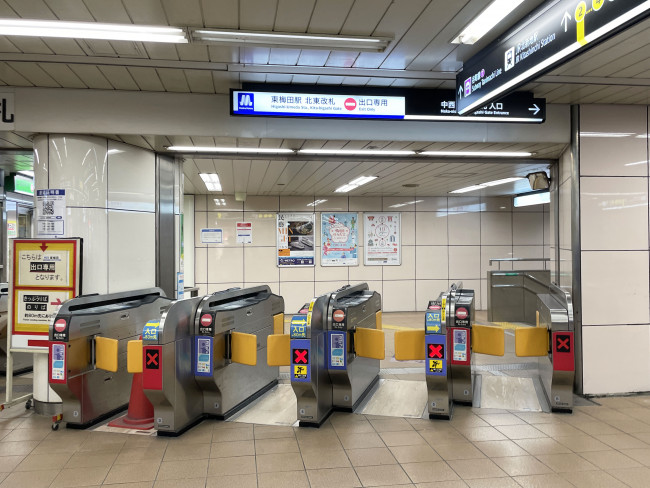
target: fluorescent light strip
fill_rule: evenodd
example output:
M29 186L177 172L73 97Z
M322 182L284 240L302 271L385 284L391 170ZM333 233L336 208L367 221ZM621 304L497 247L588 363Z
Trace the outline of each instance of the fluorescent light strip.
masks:
M353 190L365 184L378 178L377 176L362 176L353 180L347 184L340 187L334 190L336 192L348 192Z
M257 37L272 39L280 38L285 39L312 40L320 40L346 42L377 43L386 41L385 39L364 37L347 37L303 34L293 33L258 32L237 31L223 30L211 30L201 29L192 31L193 34L199 34L202 36L224 36L236 38Z
M18 19L0 19L0 35L9 36L22 36L68 38L153 42L176 43L188 43L184 30L178 27L162 26L143 26L127 24L113 24L86 22L71 22Z
M458 44L466 44L470 45L475 43L507 16L524 1L522 0L495 0L466 26L463 30L451 43Z
M474 185L459 189L448 192L451 193L464 193L468 192L483 189L487 186L480 184L477 185Z
M172 151L185 152L198 152L231 153L246 153L269 154L286 154L296 152L292 149L278 148L248 148L240 147L242 148L230 147L213 147L191 146L170 146L165 149Z
M496 186L521 180L525 180L527 178L517 177L512 177L510 178L500 179L487 182L451 191L448 193L464 193L468 192L482 189L487 188L492 186Z
M318 199L311 203L307 204L307 206L311 206L313 207L328 201L325 199Z
M550 192L546 191L542 192L523 195L515 196L513 203L515 207L519 207L542 204L550 203Z
M424 151L419 153L420 155L427 156L441 156L464 157L528 157L533 155L533 153L527 152L517 152L505 151L501 152L495 151L487 151L483 152L479 151Z
M312 154L316 155L320 154L339 155L356 155L363 156L367 155L384 156L403 156L416 155L416 151L406 150L356 150L334 149L301 149L297 152L300 154Z
M415 204L423 202L423 200L416 200L414 201L408 202L391 205L389 208L397 208L401 207Z
M635 133L626 133L604 132L580 132L580 137L595 138L621 138L628 137L636 135Z
M582 44L576 42L561 51L548 58L539 64L532 67L498 88L488 92L459 113L466 113L474 111L478 107L482 107L492 99L496 98L502 93L524 81L569 55L582 47ZM650 0L648 0L625 14L593 32L585 37L584 42L588 44L628 21L650 9Z
M530 123L543 122L544 118L512 118L490 117L468 116L446 115L448 116L418 115L405 115L403 119L408 120L452 121L479 122L517 122Z

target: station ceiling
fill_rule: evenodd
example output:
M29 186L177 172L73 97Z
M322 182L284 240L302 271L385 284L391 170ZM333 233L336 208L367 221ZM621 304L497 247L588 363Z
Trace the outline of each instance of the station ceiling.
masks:
M0 36L0 85L160 92L224 94L246 82L433 88L453 88L456 73L468 59L543 2L539 0L525 0L506 20L472 47L449 43L473 17L490 4L488 0L31 0L0 0L0 18L16 18L202 27L329 34L386 36L393 39L384 53L254 47L221 47L196 44L169 44ZM431 162L402 161L395 164L370 162L221 159L188 159L185 166L187 191L202 192L198 172L211 165L223 175L224 189L252 193L332 191L318 176L331 170L370 164L391 175L384 183L369 184L367 192L399 194L401 185L429 173L433 180L421 186L434 194L446 193L455 183L445 184L437 174L449 165L458 174L475 174L477 178L513 176L529 169L530 161L504 164L478 162ZM650 103L650 20L646 20L524 87L549 103ZM468 148L469 144L459 145L432 140L430 144L387 141L274 141L240 139L232 142L240 145L293 147L313 146L368 148ZM533 151L540 164L558 157L565 146L512 140L512 144L474 144L476 149ZM211 138L150 137L107 134L109 138L153 149L170 144L210 145L220 142ZM0 133L0 148L31 148L31 133Z

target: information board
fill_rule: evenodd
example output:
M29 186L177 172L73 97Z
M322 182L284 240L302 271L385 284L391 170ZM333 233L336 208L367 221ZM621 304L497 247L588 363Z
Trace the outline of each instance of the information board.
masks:
M11 257L13 279L11 283L11 298L10 307L12 348L44 347L31 345L30 341L41 341L49 332L49 327L63 302L80 294L81 290L80 277L80 270L82 239L75 238L50 240L34 239L16 239L12 240Z
M456 78L456 103L459 115L468 114L504 95L592 47L628 26L641 20L650 14L650 2L643 0L557 0L546 2L523 21L516 25L497 41L491 44L463 64L463 68Z

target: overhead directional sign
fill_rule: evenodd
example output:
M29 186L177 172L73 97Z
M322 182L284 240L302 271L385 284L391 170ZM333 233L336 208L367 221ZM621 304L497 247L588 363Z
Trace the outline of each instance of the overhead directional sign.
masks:
M456 80L456 103L459 115L469 114L506 95L513 90L581 53L623 29L650 15L650 0L556 0L546 2L525 20L516 25L501 38L481 51L465 63Z
M237 116L332 118L412 120L433 121L461 121L542 123L546 117L546 99L534 98L531 92L517 92L481 107L468 116L459 116L457 112L457 102L454 90L401 89L389 88L358 88L353 92L347 87L337 87L251 84L244 86L244 90L231 90L231 114Z

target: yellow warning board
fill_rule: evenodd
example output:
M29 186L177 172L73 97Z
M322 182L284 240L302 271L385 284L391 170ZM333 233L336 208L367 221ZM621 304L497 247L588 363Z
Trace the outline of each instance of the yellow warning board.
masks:
M442 360L438 360L430 359L429 362L429 371L432 372L437 373L441 373L443 370L443 362Z
M297 378L306 379L307 377L307 366L303 365L294 365L294 377Z

